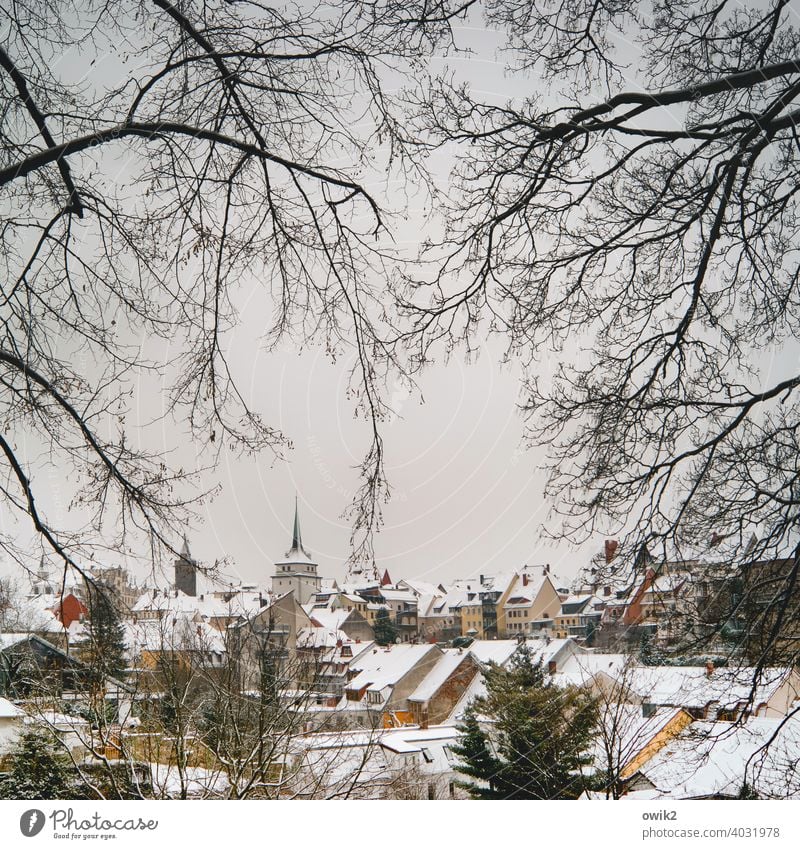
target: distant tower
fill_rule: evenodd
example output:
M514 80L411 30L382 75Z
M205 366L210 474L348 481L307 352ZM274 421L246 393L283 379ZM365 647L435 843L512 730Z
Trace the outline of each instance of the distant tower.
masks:
M189 549L188 540L184 534L182 550L180 552L179 558L174 561L174 588L189 596L195 597L197 594L197 561L192 558Z
M295 599L301 604L307 603L321 588L321 579L318 573L318 564L311 560L310 554L302 545L297 498L296 499L292 544L290 550L284 554L284 559L275 563L276 570L272 583L272 589L275 594L282 594L294 589Z

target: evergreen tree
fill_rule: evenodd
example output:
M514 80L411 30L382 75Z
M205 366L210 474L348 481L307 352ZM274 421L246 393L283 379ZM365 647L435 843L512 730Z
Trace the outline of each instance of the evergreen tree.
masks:
M473 701L460 728L463 736L453 750L462 763L458 770L473 780L461 784L477 799L576 799L588 784L584 771L592 762L589 754L597 726L599 713L597 701L585 688L556 686L544 671L540 661L535 662L529 649L523 645L508 670L492 664L485 672L487 694ZM481 719L490 730L483 730Z
M115 601L113 589L99 583L89 588L88 601L90 624L90 644L87 661L98 676L102 678L110 676L120 679L125 677L127 668L127 652L123 625Z
M664 655L654 643L652 632L648 630L643 630L641 634L639 648L639 660L642 665L647 666L654 666L663 665L665 661Z
M375 623L373 627L375 640L380 645L388 645L394 643L398 635L398 629L392 621L388 610L382 607L377 614Z
M22 736L9 754L10 770L7 774L0 775L0 798L27 800L69 799L80 798L84 793L79 781L79 776L67 757L55 747L54 741L48 734L38 731L29 731Z

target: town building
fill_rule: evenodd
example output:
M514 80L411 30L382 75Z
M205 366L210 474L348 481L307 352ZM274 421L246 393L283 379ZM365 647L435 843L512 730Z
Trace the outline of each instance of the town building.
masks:
M277 595L282 595L291 591L296 601L301 605L305 605L321 590L322 580L318 573L318 564L313 561L307 549L303 546L300 527L298 506L296 501L291 548L285 554L283 559L275 563L275 572L272 582L273 592Z

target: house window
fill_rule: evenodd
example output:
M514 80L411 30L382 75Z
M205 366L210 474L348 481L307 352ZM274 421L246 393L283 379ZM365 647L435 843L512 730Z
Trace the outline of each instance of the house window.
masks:
M382 701L382 696L380 691L373 691L369 690L367 695L368 703L373 704L380 704Z
M430 751L426 748L422 748L421 751L423 758L426 763L433 763L433 757Z
M341 651L342 657L352 657L352 648L348 645L343 645Z

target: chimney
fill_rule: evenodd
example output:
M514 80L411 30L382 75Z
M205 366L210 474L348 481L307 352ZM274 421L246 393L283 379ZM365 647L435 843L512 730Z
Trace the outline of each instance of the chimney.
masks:
M528 578L527 574L523 573L522 578L523 587L528 585Z
M619 541L612 539L606 539L604 547L605 562L608 564L615 558L619 545Z
M429 726L429 713L427 705L421 709L420 716L420 729L427 729Z
M545 563L544 571L543 569L545 575L549 575L550 571L550 565L548 562L546 565Z
M715 669L713 661L710 660L705 663L705 669L706 677L710 678L713 674Z
M556 674L557 668L556 660L549 660L548 663L548 674L552 675Z
M611 586L607 585L603 587L603 593L605 597L609 597L611 594L612 590Z

